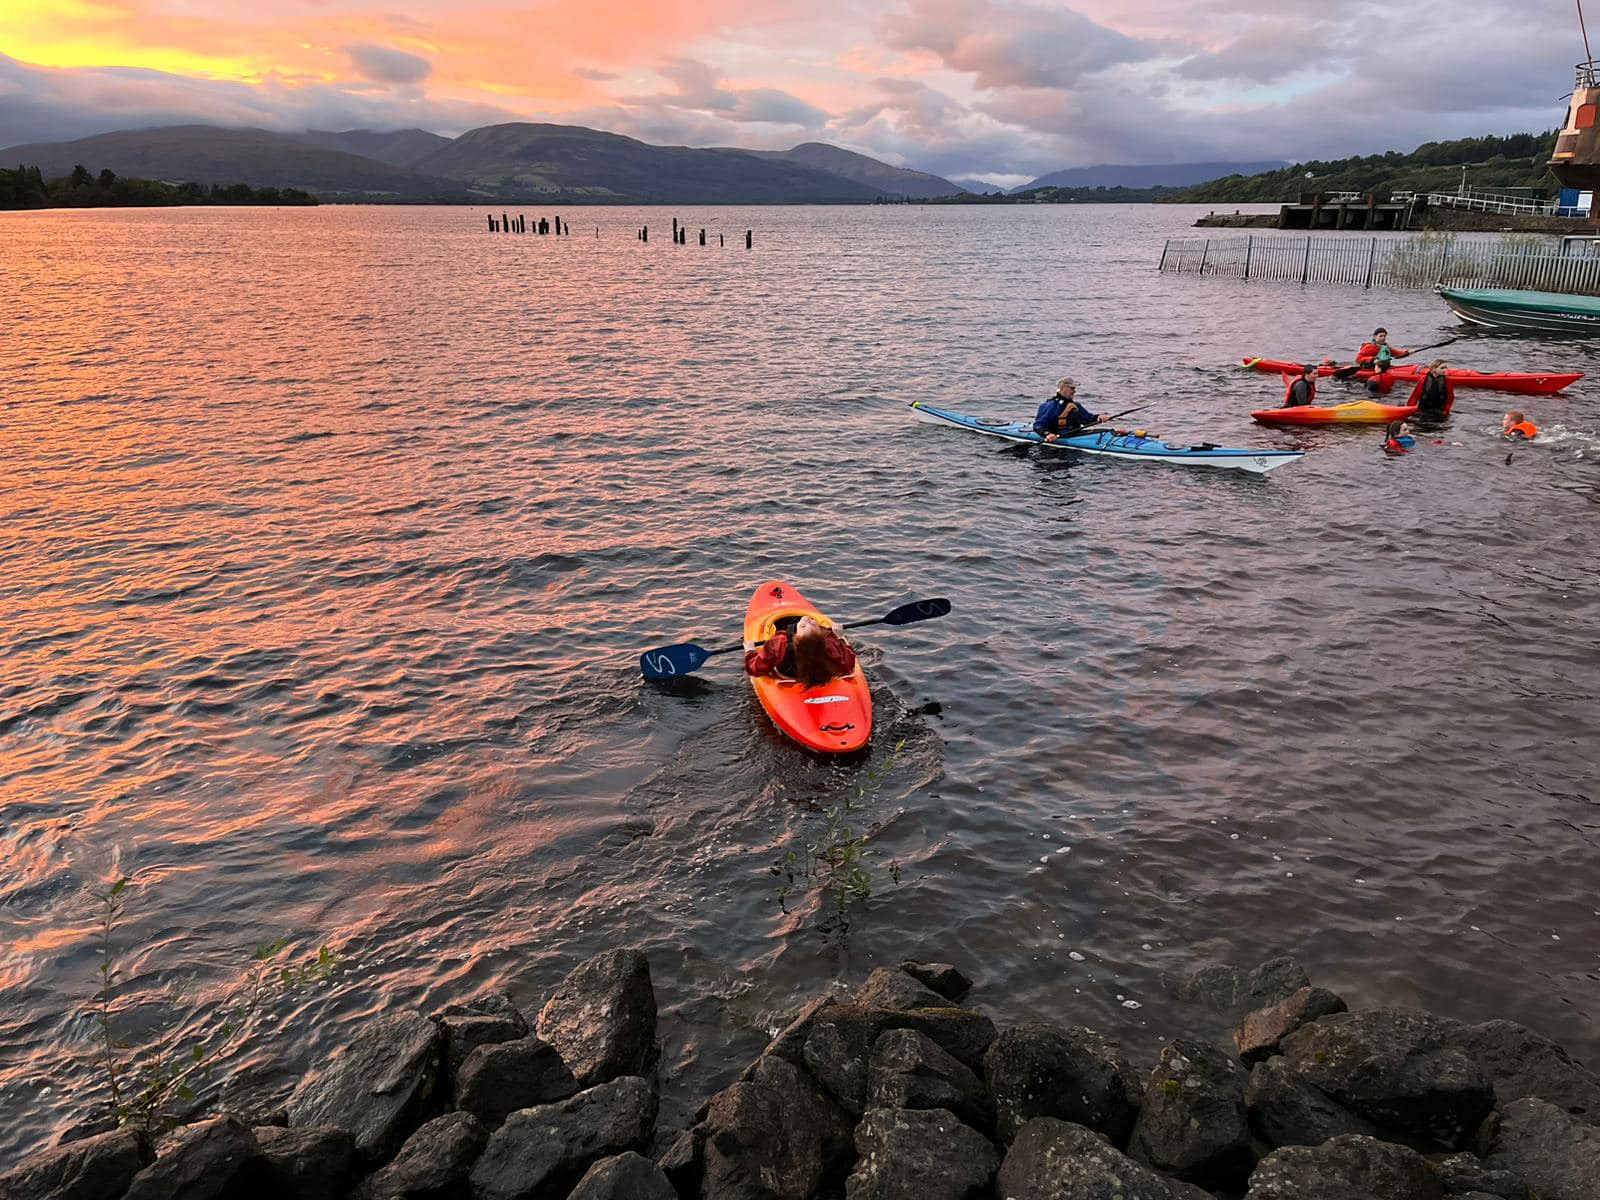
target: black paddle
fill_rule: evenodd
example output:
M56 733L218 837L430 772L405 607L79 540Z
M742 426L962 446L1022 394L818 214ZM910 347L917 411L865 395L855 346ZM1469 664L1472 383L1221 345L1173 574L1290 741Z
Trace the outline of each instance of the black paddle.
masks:
M1156 402L1152 402L1108 416L1090 425L1083 426L1061 435L1063 437L1077 436L1083 433L1090 431L1126 416L1156 406Z
M1330 374L1330 378L1342 381L1347 380L1363 369L1360 364L1353 364L1348 366L1335 368ZM1439 342L1415 348L1408 352L1408 357L1426 350L1436 349L1453 343L1459 339L1459 335L1450 337Z
M692 643L681 643L654 648L641 655L640 666L643 676L648 679L670 679L695 672L709 657L745 648L741 641L709 650ZM878 624L903 625L946 615L951 611L951 602L943 597L909 602L878 618L847 623L842 628L856 628Z

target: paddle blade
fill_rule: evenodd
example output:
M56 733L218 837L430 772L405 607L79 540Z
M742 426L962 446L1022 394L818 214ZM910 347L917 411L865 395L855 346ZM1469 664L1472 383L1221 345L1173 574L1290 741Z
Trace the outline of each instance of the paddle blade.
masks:
M702 647L691 643L682 643L655 648L642 654L640 660L641 672L646 679L670 679L689 674L697 670L711 654Z
M930 599L915 601L897 608L881 619L881 623L893 625L902 625L946 615L951 612L951 602L945 598Z

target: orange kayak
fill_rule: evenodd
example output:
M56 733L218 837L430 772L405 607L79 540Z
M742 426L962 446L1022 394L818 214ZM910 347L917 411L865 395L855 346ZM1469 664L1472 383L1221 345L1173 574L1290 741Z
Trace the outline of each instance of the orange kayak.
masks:
M749 676L757 697L770 719L784 734L809 749L830 753L845 753L863 748L870 738L872 722L871 695L859 662L851 672L812 689L783 676ZM767 581L757 588L746 613L744 630L746 648L773 635L781 618L810 616L826 627L833 624L789 584Z
M1258 423L1273 425L1378 424L1386 424L1391 421L1412 418L1418 409L1415 405L1387 405L1364 400L1329 406L1304 405L1254 411L1251 415Z

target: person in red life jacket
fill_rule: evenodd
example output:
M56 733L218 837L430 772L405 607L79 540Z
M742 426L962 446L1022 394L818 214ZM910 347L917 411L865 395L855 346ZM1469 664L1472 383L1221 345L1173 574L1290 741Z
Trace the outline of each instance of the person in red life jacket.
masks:
M856 655L845 639L809 616L799 618L792 635L781 628L759 647L746 651L745 668L749 675L790 675L807 687L816 687L853 670L856 663Z
M1318 369L1314 364L1307 363L1302 366L1298 376L1285 375L1286 389L1282 407L1293 407L1314 405L1315 400Z
M1416 416L1422 420L1438 420L1448 415L1453 407L1454 391L1444 360L1436 359L1431 362L1426 370L1419 378L1407 403L1417 406Z
M1502 436L1509 440L1529 440L1537 436L1538 430L1531 422L1527 421L1521 410L1510 410L1504 416L1502 422Z
M1385 328L1379 327L1374 332L1371 340L1364 343L1357 352L1356 361L1359 368L1384 372L1388 370L1393 359L1407 357L1411 350L1391 346L1388 342L1388 336Z
M1060 379L1055 395L1038 407L1032 429L1049 443L1064 435L1069 436L1078 430L1106 420L1106 416L1090 413L1075 397L1076 387L1072 378Z
M1411 434L1411 427L1405 421L1397 420L1390 422L1386 429L1384 447L1385 454L1396 455L1406 454L1415 443L1415 439Z

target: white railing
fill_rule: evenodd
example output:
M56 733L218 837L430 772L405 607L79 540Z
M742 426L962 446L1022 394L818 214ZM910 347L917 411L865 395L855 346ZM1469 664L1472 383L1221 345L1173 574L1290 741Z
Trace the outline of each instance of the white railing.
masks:
M1532 215L1554 215L1558 204L1553 201L1538 201L1527 198L1494 193L1470 191L1466 194L1450 193L1429 193L1426 197L1427 204L1469 210L1500 213Z

